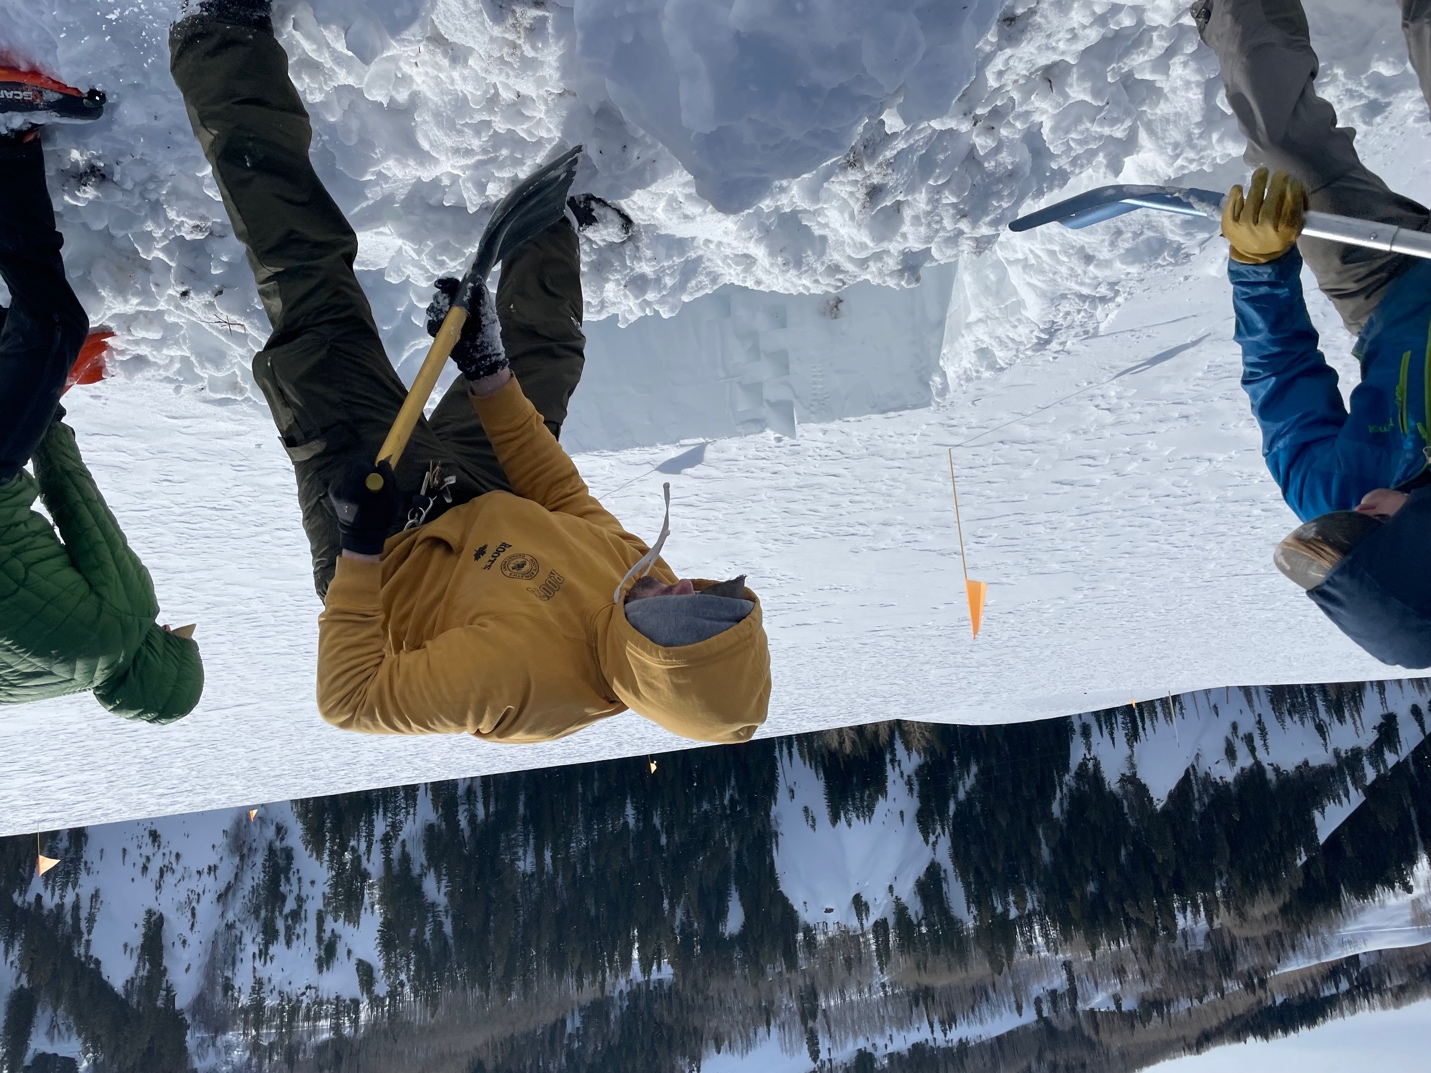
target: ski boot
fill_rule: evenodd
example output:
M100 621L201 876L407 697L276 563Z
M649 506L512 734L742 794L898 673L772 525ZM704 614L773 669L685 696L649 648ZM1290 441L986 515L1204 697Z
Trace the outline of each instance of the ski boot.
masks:
M634 232L634 222L628 213L616 205L591 193L585 193L567 198L567 217L575 230L598 246L623 243L628 240Z
M0 66L0 120L7 116L18 115L42 121L46 118L61 121L87 121L99 118L102 114L106 98L100 90L92 89L86 93L39 73Z

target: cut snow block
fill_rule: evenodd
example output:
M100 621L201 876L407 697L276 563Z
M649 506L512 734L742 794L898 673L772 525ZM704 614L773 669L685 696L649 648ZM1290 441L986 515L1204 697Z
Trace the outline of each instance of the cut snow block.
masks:
M980 628L987 587L987 582L966 579L966 591L969 607L973 637L977 637Z
M765 404L765 418L767 426L774 432L791 439L797 438L798 431L793 401L782 399L766 399Z
M60 863L59 859L50 858L41 854L38 857L38 874L42 876L50 870Z

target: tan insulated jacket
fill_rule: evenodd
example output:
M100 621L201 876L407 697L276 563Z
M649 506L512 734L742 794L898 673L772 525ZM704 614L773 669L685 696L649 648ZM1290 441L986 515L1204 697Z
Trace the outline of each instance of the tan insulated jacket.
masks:
M474 404L515 493L491 492L452 509L433 522L390 538L381 564L340 558L319 622L318 705L325 720L341 728L374 733L469 733L493 741L534 742L559 738L628 708L679 735L712 743L747 741L766 717L770 691L769 651L758 602L746 619L710 640L673 649L656 645L630 627L612 592L647 549L592 497L577 470L514 381ZM651 574L670 584L677 578L659 559Z

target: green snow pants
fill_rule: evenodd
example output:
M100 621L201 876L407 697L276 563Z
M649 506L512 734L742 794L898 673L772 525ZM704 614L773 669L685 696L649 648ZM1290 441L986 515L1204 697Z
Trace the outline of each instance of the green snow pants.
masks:
M354 457L373 460L407 392L385 354L367 299L353 270L358 243L354 232L322 185L308 159L312 127L288 75L286 55L270 34L197 16L177 23L170 35L171 69L239 240L244 245L273 334L252 365L295 471L303 524L310 542L316 591L324 596L340 553L338 529L326 488L339 467ZM585 361L578 237L564 219L503 261L496 303L504 346L516 378L554 435L558 435ZM418 493L431 462L457 478L452 490L454 506L487 492L511 489L458 376L430 418L419 421L396 472L404 503Z
M1203 41L1218 54L1227 100L1248 142L1246 163L1291 173L1307 185L1311 209L1428 230L1431 215L1425 206L1391 191L1382 180L1363 165L1354 148L1354 130L1337 126L1334 108L1316 94L1314 83L1319 67L1300 0L1197 0L1190 9ZM1359 335L1388 285L1413 262L1408 257L1308 237L1298 242L1302 255L1351 332ZM1431 103L1431 0L1401 0L1404 33L1411 61L1424 93Z

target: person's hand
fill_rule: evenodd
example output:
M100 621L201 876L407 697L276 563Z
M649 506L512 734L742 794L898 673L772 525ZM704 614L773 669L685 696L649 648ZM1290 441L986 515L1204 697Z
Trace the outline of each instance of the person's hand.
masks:
M460 281L453 277L441 277L434 284L435 294L426 309L426 329L428 334L435 338L460 288Z
M509 367L501 340L500 326L491 295L484 282L475 288L472 303L460 337L451 353L451 357L470 384L495 376ZM460 282L450 276L435 281L435 296L427 308L427 331L435 338L460 288Z
M1306 189L1301 182L1282 172L1270 176L1265 166L1254 171L1249 191L1245 196L1241 184L1233 186L1223 206L1222 233L1229 241L1232 260L1250 264L1265 264L1284 256L1295 243L1303 227L1308 204Z
M374 556L380 555L400 508L400 498L392 467L384 461L375 465L360 459L355 459L346 464L329 487L329 497L336 514L340 532L340 544L345 551ZM368 480L375 476L381 478L380 482Z

